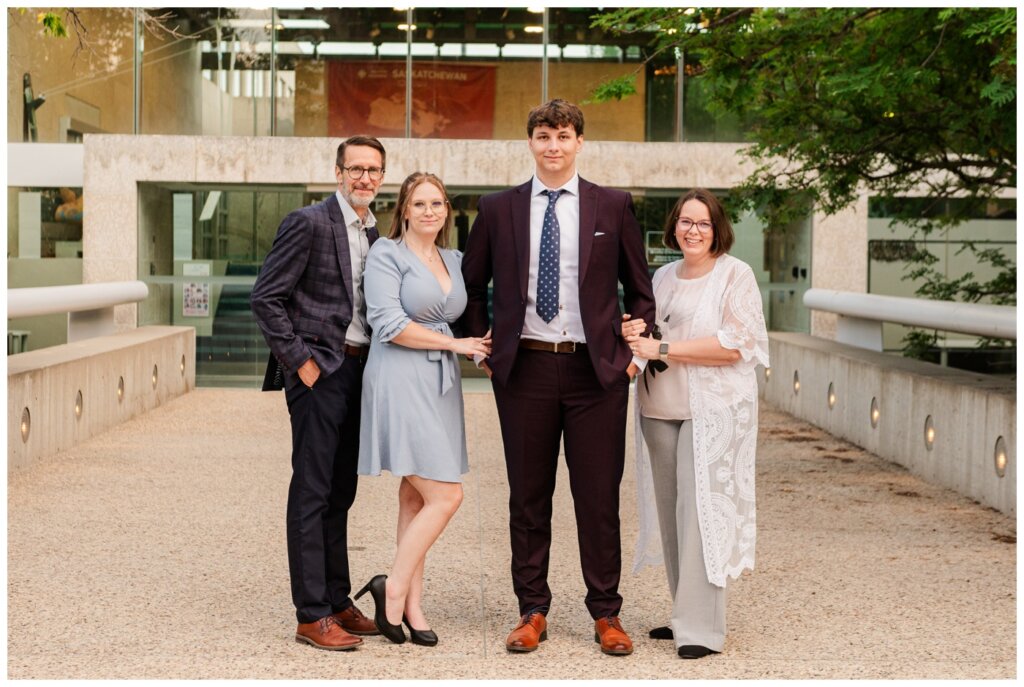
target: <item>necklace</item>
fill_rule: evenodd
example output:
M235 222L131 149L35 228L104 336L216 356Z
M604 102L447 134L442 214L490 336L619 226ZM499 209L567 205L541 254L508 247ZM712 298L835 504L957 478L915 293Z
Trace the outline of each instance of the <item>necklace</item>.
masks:
M436 247L432 244L428 250L428 254L423 252L417 248L413 248L414 253L423 261L427 263L433 263L438 261L439 255Z

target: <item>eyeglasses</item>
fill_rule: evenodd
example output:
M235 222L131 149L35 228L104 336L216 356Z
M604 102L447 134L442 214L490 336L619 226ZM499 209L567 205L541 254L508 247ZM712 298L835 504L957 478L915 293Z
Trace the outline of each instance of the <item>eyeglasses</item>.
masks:
M357 181L361 179L364 173L368 174L371 181L378 181L382 179L384 173L384 169L375 167L367 168L355 166L352 167L343 167L341 168L347 172L349 178L354 181Z
M711 232L714 226L712 222L708 221L701 221L695 222L687 218L678 218L676 224L677 228L685 233L689 231L691 227L696 226L700 233L707 234Z
M442 215L446 210L446 202L442 201L434 201L429 204L423 201L417 201L410 204L409 208L416 214L424 214L428 208L436 215Z

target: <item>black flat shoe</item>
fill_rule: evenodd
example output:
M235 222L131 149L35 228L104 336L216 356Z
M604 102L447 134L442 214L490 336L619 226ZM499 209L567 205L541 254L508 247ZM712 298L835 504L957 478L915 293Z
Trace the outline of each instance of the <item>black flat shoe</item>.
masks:
M716 654L720 653L703 646L695 645L684 645L679 647L677 653L680 658L689 659L697 659L702 658L711 654Z
M650 630L648 634L651 639L660 640L670 640L674 639L673 630L667 626L660 626Z
M407 617L403 613L403 621L409 630L412 643L423 646L434 647L438 642L438 636L431 630L418 630L412 627Z
M386 575L375 575L353 598L358 599L368 591L370 592L375 604L374 622L379 632L393 643L400 644L406 642L406 636L401 625L390 624L386 616Z

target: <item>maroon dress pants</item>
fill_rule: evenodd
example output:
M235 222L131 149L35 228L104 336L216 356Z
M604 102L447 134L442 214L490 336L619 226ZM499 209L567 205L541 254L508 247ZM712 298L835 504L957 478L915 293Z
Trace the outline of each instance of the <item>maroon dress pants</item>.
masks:
M551 605L551 593L547 580L551 539L552 497L555 487L560 441L564 438L566 460L575 513L583 577L587 589L586 604L593 619L617 615L623 599L618 593L621 565L619 506L619 488L624 466L626 419L629 383L624 371L621 385L609 391L600 385L586 350L563 354L520 348L507 387L494 382L494 391L502 431L510 493L509 503L513 586L519 602L520 615L537 608L545 610Z

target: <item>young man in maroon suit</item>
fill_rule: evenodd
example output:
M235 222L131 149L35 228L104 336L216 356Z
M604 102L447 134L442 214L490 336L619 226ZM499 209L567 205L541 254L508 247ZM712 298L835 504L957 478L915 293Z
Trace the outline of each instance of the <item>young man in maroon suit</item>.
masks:
M606 654L630 654L633 646L618 617L622 599L617 590L621 571L619 489L624 464L626 415L629 381L638 369L622 336L617 284L622 283L626 313L650 323L654 321L654 301L641 233L629 193L595 186L577 175L575 160L583 144L584 118L578 107L559 98L531 110L527 121L528 144L536 162L534 178L520 186L481 198L462 264L469 300L463 319L467 336L482 336L491 325L487 309L487 287L493 278L493 353L483 364L491 377L500 419L508 474L513 586L519 602L520 621L505 641L508 651L532 652L545 637L551 594L547 581L551 532L552 501L560 442L563 437L577 524L583 577L587 588L586 605L595 621L595 636Z

